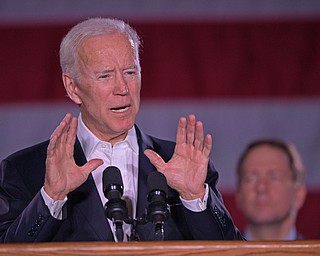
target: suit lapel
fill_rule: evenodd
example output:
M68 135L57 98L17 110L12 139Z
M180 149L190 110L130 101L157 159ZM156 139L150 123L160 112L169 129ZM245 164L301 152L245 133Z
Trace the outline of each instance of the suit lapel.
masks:
M96 235L97 239L96 240L108 241L113 240L113 236L109 225L107 219L104 214L104 210L97 190L92 176L91 173L86 181L78 188L69 195L70 202L72 206L76 211L75 212L74 218L79 218L80 221L83 221L87 223L80 223L84 227L91 227L92 233ZM80 144L78 140L76 140L74 154L76 164L80 166L84 165L87 161ZM80 216L76 216L79 214Z
M156 171L155 167L151 164L149 160L144 154L144 150L148 148L153 149L153 144L151 140L148 136L143 133L136 127L138 141L139 147L139 165L138 184L138 188L137 213L137 218L144 216L148 204L147 195L147 177L151 172ZM151 239L150 235L152 234L152 229L153 225L149 221L149 223L142 225L137 225L137 231L141 240L149 240Z
M145 211L145 209L148 203L147 198L147 178L148 176L152 171L156 171L155 167L151 164L148 158L143 153L145 149L150 148L152 149L152 143L150 139L145 135L143 134L136 128L138 140L139 148L139 164L138 185L138 190L137 213L137 217L140 217Z

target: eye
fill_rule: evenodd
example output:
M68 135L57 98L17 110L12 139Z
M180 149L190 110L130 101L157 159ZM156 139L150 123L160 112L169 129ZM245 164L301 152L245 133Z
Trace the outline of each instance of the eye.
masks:
M128 70L130 71L126 71L125 74L129 76L135 75L136 73L136 71L134 70Z
M124 71L124 75L129 76L136 76L134 75L138 74L138 72L136 68L129 68L125 70Z
M244 183L248 184L252 184L256 183L258 178L257 175L253 174L246 174L248 175L244 175L243 180Z
M110 75L108 74L104 74L99 76L98 75L98 79L105 79L110 77Z
M280 181L281 180L281 176L277 173L272 173L269 177L271 181Z

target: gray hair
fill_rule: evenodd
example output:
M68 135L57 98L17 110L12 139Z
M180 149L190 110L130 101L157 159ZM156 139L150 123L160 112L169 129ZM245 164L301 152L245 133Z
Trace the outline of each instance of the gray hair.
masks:
M60 65L63 73L69 73L72 78L77 79L79 78L78 49L82 42L89 37L100 35L119 33L127 35L129 40L132 41L134 49L135 57L138 65L138 69L140 72L140 68L139 51L141 44L140 39L135 30L129 25L122 20L107 18L92 18L79 23L72 28L70 30L65 36L62 41L60 45Z

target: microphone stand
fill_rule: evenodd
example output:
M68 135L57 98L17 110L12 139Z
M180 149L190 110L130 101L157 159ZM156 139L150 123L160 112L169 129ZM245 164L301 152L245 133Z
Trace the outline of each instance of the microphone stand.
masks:
M124 238L123 221L127 224L131 224L131 233L128 241L140 241L140 238L137 232L137 225L143 225L151 221L153 224L153 231L154 229L152 240L157 241L164 241L164 223L167 219L170 211L169 207L166 203L157 201L153 202L147 207L146 212L141 218L135 219L128 217L127 210L125 206L125 201L121 199L111 199L106 203L105 208L105 214L108 218L112 220L113 224L115 227L115 235L118 242L123 242ZM111 203L112 207L109 207Z
M124 237L123 226L122 228L123 224L120 222L114 222L114 223L116 227L115 234L118 241L119 242L123 242Z
M124 238L123 223L131 224L131 228L130 241L140 241L137 231L137 224L145 224L150 221L152 222L154 231L153 240L162 241L164 240L164 223L168 218L170 210L166 202L168 190L166 178L162 173L156 172L152 172L148 177L147 184L148 182L148 194L147 198L149 202L145 214L141 217L137 219L133 219L128 216L128 209L125 201L121 198L123 194L123 182L119 168L112 166L108 166L103 173L103 191L105 196L108 200L104 207L105 216L112 221L115 228L115 235L118 242L123 242Z
M164 223L162 222L160 223L156 223L154 226L155 229L154 234L154 240L157 241L164 241Z
M105 208L105 214L107 218L111 219L116 229L115 232L116 237L118 241L119 242L123 242L124 239L123 224L124 217L128 215L125 201L121 199L117 198L112 198L106 203Z
M132 241L140 241L140 238L137 232L137 225L141 224L143 225L147 223L147 221L145 215L143 215L143 216L137 219L127 218L124 219L125 223L130 224L131 224L131 232L129 240Z
M150 200L148 201L151 201L147 208L147 220L149 220L153 223L154 229L154 235L153 239L156 241L163 241L164 239L164 222L168 219L170 210L169 207L165 201L159 200L160 201L157 200L162 198L161 197L157 198L157 195L160 195L165 194L161 191L153 191L148 194Z

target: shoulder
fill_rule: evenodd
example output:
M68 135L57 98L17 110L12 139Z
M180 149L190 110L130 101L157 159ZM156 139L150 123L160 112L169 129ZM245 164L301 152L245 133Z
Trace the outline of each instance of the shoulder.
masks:
M16 193L20 196L18 191L23 191L23 193L27 193L34 194L40 189L43 183L45 172L46 150L48 145L48 141L46 141L27 148L22 149L14 153L3 160L0 165L0 175L3 183L5 183L8 188L18 188L20 189L11 191L12 193ZM14 186L11 184L15 184Z
M20 150L8 156L5 160L12 162L20 161L24 159L44 158L46 158L46 154L48 143L49 145L49 140L36 144L31 146Z
M9 172L14 173L14 170L18 172L20 176L25 177L30 176L30 173L36 173L41 172L45 169L45 165L47 148L49 141L45 141L40 143L20 150L10 155L6 158L2 160L0 168L2 172Z

